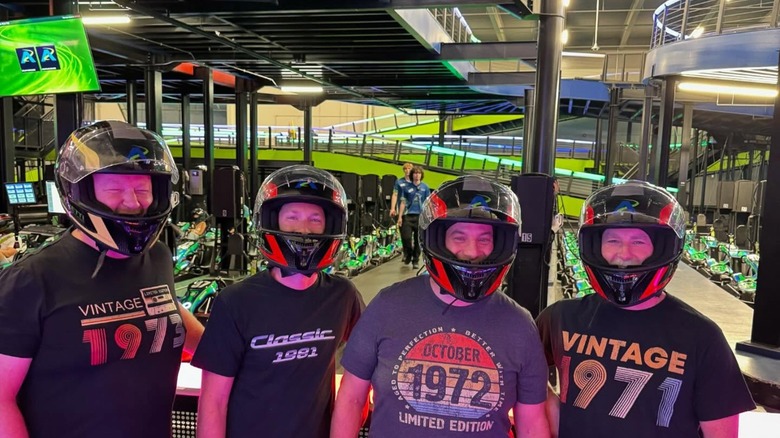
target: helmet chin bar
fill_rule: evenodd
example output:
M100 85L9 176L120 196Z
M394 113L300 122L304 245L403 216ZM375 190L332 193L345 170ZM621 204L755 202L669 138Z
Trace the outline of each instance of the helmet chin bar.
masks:
M639 280L641 275L640 274L626 273L609 273L604 275L605 279L609 285L613 292L612 294L617 304L622 305L628 305L632 304L631 301L633 288Z
M311 267L310 265L313 257L320 249L322 245L322 240L318 238L307 237L303 235L297 236L293 236L288 234L283 237L285 243L295 256L295 268L302 273L310 273L315 271L316 267Z
M482 287L486 281L490 280L492 276L498 268L494 267L480 268L471 268L455 265L452 266L462 285L462 294L465 299L469 301L475 301L481 298L481 291Z

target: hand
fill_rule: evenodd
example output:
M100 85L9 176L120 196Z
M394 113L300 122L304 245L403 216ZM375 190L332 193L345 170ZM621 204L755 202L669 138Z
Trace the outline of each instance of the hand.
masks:
M400 227L402 226L402 219L403 218L399 217L397 222L397 226Z
M391 217L395 217L397 214L396 210L393 208L392 208L389 213Z

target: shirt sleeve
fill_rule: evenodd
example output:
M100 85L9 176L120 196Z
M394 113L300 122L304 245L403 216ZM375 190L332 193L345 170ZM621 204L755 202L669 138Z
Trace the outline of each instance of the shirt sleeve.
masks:
M223 293L217 295L208 323L194 355L191 364L196 367L217 374L228 377L235 377L242 363L245 350L244 340L232 314L230 306L225 299L225 290Z
M755 409L755 405L753 401L733 352L719 328L716 328L717 332L706 337L709 341L705 349L698 359L694 389L694 407L699 421L712 421Z
M545 356L537 329L529 316L525 329L521 331L525 333L522 345L525 356L520 374L518 377L518 402L524 404L536 404L544 402L547 397L548 366L545 360Z
M373 299L360 317L351 334L345 348L341 363L344 368L352 374L364 380L370 380L377 365L378 357L378 337L379 329L382 325L380 315L381 317L382 300L380 291L380 295Z
M0 354L23 358L33 358L38 349L41 338L41 322L43 312L44 294L42 285L35 280L36 276L26 268L17 264L0 271Z

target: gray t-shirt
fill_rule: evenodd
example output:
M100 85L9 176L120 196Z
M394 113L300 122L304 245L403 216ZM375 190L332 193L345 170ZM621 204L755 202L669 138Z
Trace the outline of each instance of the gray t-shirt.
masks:
M360 378L371 381L374 392L374 409L370 426L370 437L450 437L454 436L507 437L510 427L508 413L516 403L537 404L546 400L547 366L536 328L530 314L501 292L467 307L447 306L433 294L428 276L420 276L398 283L383 290L370 304L358 322L346 347L342 362L345 369Z

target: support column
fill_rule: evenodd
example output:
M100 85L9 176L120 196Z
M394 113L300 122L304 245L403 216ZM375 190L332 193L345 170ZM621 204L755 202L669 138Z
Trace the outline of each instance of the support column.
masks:
M679 190L677 198L684 209L688 210L688 197L687 193L688 187L688 177L690 158L693 111L693 103L685 103L683 111L683 124L681 137L681 147L679 159L678 182L677 186Z
M82 113L83 109L83 96L79 93L67 93L65 94L59 94L55 96L55 109L56 141L57 151L61 147L71 133L77 129L82 125L83 119Z
M162 72L155 70L152 66L147 66L144 73L145 77L145 106L146 128L161 135L162 133Z
M610 88L610 101L608 125L605 164L605 178L604 185L611 185L615 167L617 143L617 130L619 106L619 101L621 94L621 89L616 87Z
M248 94L244 91L237 91L235 97L236 134L236 160L240 171L246 173L247 167L247 142L248 120L247 116Z
M735 349L777 359L780 359L780 317L780 294L776 293L776 287L780 282L780 272L777 268L780 264L780 228L773 225L780 223L780 202L765 202L762 211L763 215L761 219L763 223L769 225L764 227L760 235L761 263L757 283L753 315L753 322L750 342L738 342ZM780 199L780 154L772 153L769 157L765 198L767 201ZM771 138L771 148L776 151L780 150L780 96L775 98L773 131ZM777 87L780 91L780 82Z
M532 173L533 153L533 123L535 107L535 98L536 94L533 89L529 88L524 91L524 115L523 132L522 155L522 173Z
M696 201L694 197L696 178L698 171L698 163L700 130L694 128L694 138L692 142L691 154L692 156L692 165L691 178L688 184L688 197L687 197L690 213L694 212Z
M594 150L593 149L594 171L595 174L601 174L601 167L602 145L602 120L599 113L599 118L596 118Z
M648 163L649 147L652 129L653 94L653 87L648 84L645 88L645 96L643 106L641 124L641 136L639 153L638 170L635 179L643 180L646 181L648 173L647 165Z
M126 85L126 100L127 112L126 116L127 122L132 125L137 126L138 121L137 118L137 83L133 80L127 80Z
M214 101L214 90L213 73L211 69L206 67L197 67L195 72L197 77L202 80L203 109L204 139L204 163L207 168L205 173L206 179L204 183L204 190L209 207L213 205L213 185L215 168L214 147L214 115L213 111ZM213 207L208 210L213 211Z
M671 137L674 108L676 78L672 77L666 77L663 83L662 90L662 97L658 138L657 144L654 147L653 154L654 170L651 182L665 188L668 184L669 148Z
M312 156L313 147L312 128L312 104L308 101L303 104L304 133L303 158L304 164L312 165L313 161Z
M182 144L183 166L189 171L191 167L191 102L190 95L186 94L181 95L182 127Z
M259 187L258 180L259 169L258 164L258 96L256 92L252 92L250 98L249 121L250 142L249 143L249 171L250 193L251 201L249 206L254 206L254 198Z
M0 182L15 182L14 170L15 154L15 148L13 136L13 102L11 97L0 98ZM5 188L0 191L0 211L11 212L11 209Z
M541 9L538 42L538 58L535 87L535 91L537 95L534 121L533 144L533 162L531 168L532 172L539 172L551 175L554 173L554 163L557 138L557 127L559 111L560 74L562 45L562 32L564 28L564 13L563 0L546 0L541 3Z

